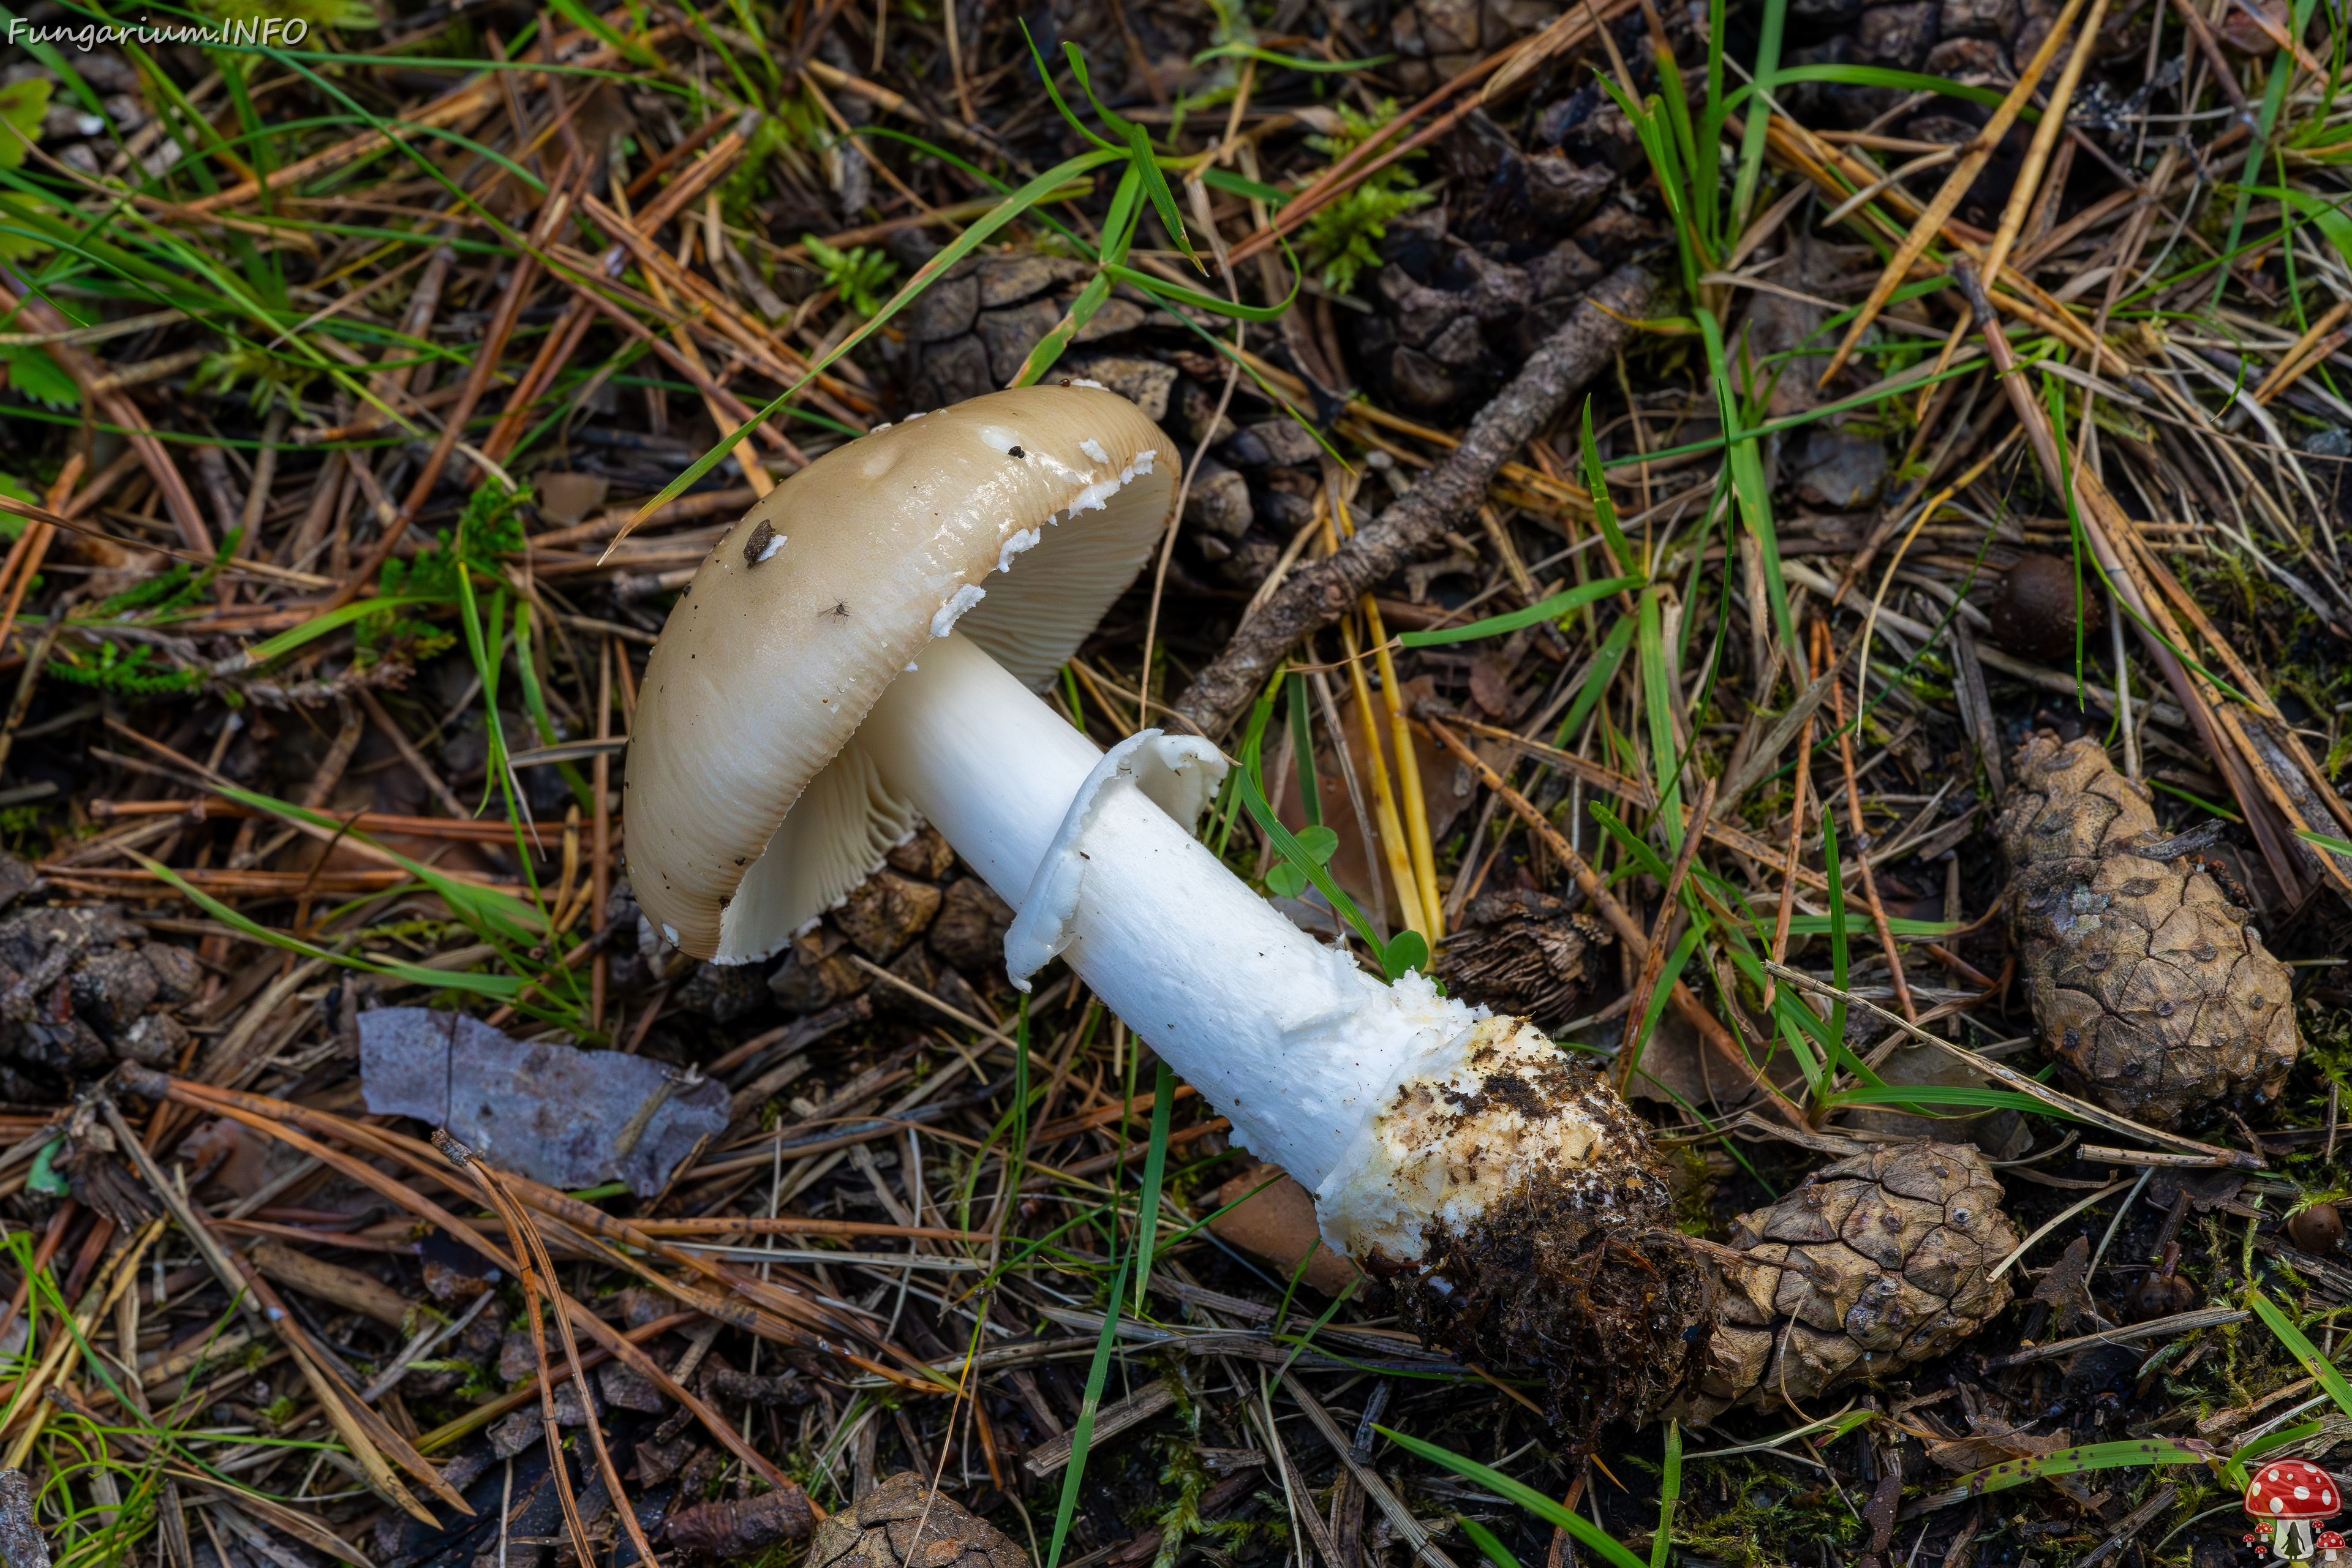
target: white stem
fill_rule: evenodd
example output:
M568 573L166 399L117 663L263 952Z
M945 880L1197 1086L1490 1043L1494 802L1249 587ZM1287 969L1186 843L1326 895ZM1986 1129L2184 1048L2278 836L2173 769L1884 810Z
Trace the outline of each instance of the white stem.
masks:
M1075 826L1082 868L1066 924L1065 958L1092 991L1234 1123L1238 1142L1317 1191L1369 1129L1381 1099L1415 1060L1466 1034L1481 1015L1441 998L1422 980L1388 986L1290 924L1137 787L1104 785ZM953 634L930 644L871 712L858 735L892 790L917 806L1005 900L1021 910L1103 753L976 647Z

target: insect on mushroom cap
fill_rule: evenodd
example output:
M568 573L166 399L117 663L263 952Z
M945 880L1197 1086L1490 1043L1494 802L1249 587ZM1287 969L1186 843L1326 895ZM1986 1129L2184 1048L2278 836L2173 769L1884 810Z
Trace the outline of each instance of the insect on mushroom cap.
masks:
M917 824L913 805L896 796L856 740L858 728L886 689L936 639L956 630L1034 689L1043 687L1134 579L1161 536L1173 504L1176 468L1171 440L1126 397L1077 381L997 393L885 427L831 450L780 484L717 543L673 609L643 681L626 769L632 889L649 918L687 953L728 963L763 959L857 885Z

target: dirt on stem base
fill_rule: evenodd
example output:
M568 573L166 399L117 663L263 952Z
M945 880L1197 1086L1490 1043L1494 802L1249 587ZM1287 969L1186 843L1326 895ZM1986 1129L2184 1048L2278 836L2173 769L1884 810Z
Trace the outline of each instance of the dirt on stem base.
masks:
M1841 1382L1879 1377L1946 1352L1992 1319L2011 1294L1991 1271L2019 1243L1990 1166L1976 1149L1926 1141L1875 1148L1826 1167L1777 1204L1742 1216L1726 1246L1687 1237L1675 1227L1666 1173L1642 1123L1601 1076L1575 1063L1520 1018L1481 1021L1453 1064L1407 1077L1377 1119L1370 1173L1325 1206L1326 1232L1344 1237L1363 1271L1392 1288L1403 1326L1488 1372L1537 1371L1546 1379L1546 1415L1572 1443L1586 1446L1612 1419L1708 1418L1735 1404L1805 1400ZM1415 1225L1381 1226L1372 1189L1414 1205Z
M1531 1367L1546 1377L1546 1415L1562 1433L1585 1442L1609 1419L1643 1417L1680 1396L1704 1366L1699 1351L1715 1313L1720 1277L1673 1227L1669 1185L1643 1124L1601 1078L1559 1053L1520 1019L1485 1023L1464 1071L1443 1082L1407 1081L1381 1121L1402 1151L1391 1180L1400 1190L1444 1190L1419 1233L1419 1257L1406 1260L1380 1247L1359 1250L1359 1265L1394 1289L1402 1323L1431 1342L1490 1371Z

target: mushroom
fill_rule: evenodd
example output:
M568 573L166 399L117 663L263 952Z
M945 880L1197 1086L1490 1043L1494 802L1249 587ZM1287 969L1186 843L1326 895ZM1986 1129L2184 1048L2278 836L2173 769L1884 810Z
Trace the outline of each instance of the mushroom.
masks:
M2008 570L1987 608L1991 640L2009 652L2049 662L2073 656L2079 630L2085 635L2101 627L2105 613L2096 593L2084 593L2074 561L2031 552L2020 557Z
M2297 1248L2306 1253L2322 1254L2333 1251L2343 1240L2345 1226L2336 1205L2317 1201L2295 1212L2287 1220L2284 1227L2289 1238Z
M2245 1513L2268 1528L2273 1550L2289 1562L2305 1562L2314 1555L2315 1525L2339 1513L2341 1505L2335 1477L2306 1461L2289 1459L2264 1464L2250 1480L2243 1504Z
M2132 1321L2147 1321L2191 1310L2196 1305L2197 1292L2191 1282L2177 1271L2180 1250L2178 1241L2167 1241L2158 1266L2126 1289L2122 1296L2126 1315Z
M1228 766L1212 742L1145 730L1104 752L1037 697L1160 541L1173 505L1172 443L1126 399L1081 381L992 394L846 443L783 481L718 544L675 606L643 680L627 767L628 856L635 896L670 943L720 963L764 959L843 898L925 820L1018 912L1004 940L1009 977L1019 987L1055 955L1232 1121L1237 1141L1311 1191L1327 1243L1405 1290L1409 1321L1465 1346L1496 1332L1554 1373L1554 1409L1597 1419L1659 1405L1696 1370L1692 1334L1716 1289L1672 1233L1664 1173L1631 1110L1533 1026L1448 999L1419 973L1388 984L1291 924L1192 837ZM1629 1261L1627 1292L1584 1289L1591 1267ZM1593 1331L1597 1299L1613 1331Z

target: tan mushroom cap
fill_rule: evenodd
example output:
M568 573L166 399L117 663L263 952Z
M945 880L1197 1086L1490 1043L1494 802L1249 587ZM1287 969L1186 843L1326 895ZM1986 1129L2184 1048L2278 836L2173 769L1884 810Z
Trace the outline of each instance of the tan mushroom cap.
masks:
M853 737L884 691L935 638L958 629L1033 688L1044 686L1137 575L1166 528L1177 477L1171 441L1128 399L1087 382L995 393L881 429L831 451L782 482L719 541L676 605L649 663L635 712L626 769L626 847L632 890L649 919L685 952L730 963L765 958L856 886L918 824L913 806L896 796Z

